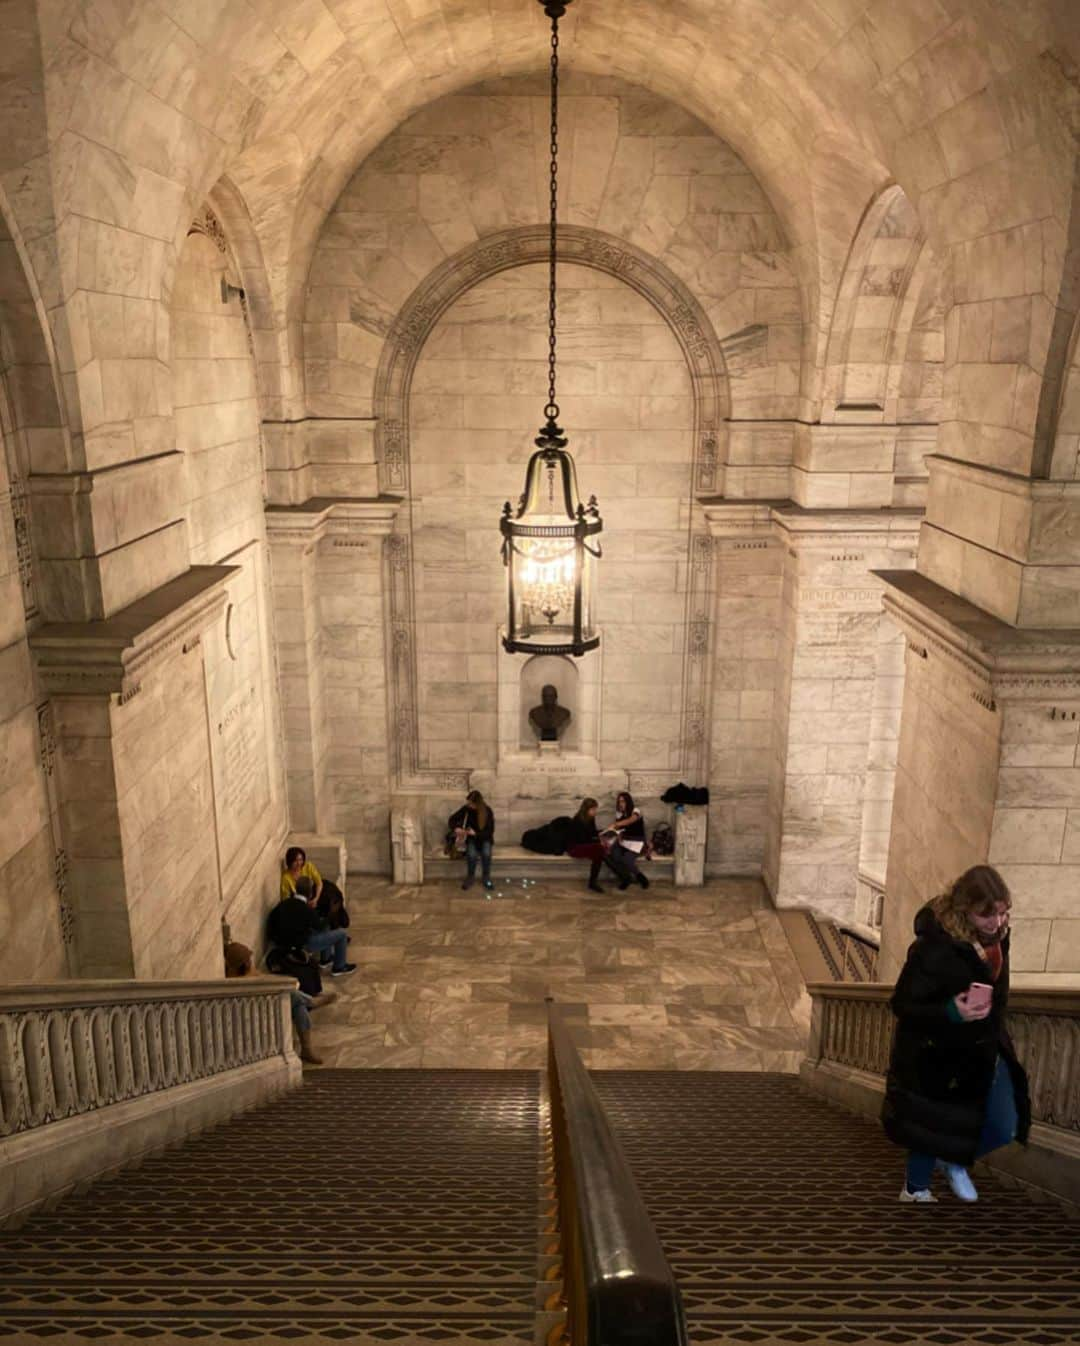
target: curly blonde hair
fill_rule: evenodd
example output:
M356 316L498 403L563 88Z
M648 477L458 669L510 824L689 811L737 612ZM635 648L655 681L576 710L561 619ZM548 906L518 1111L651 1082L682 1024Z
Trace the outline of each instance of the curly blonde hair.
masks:
M943 929L954 938L970 942L977 942L979 934L971 918L973 914L990 914L1000 903L1011 909L1011 897L1007 884L996 869L988 865L978 865L968 869L957 878L950 887L931 901L930 907Z

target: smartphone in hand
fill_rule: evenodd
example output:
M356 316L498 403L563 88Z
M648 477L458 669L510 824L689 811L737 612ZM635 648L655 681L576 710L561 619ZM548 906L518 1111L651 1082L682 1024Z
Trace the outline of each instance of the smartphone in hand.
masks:
M992 1004L993 994L993 987L988 984L975 982L970 985L965 997L967 1006L971 1009L977 1011L982 1010L989 1011Z

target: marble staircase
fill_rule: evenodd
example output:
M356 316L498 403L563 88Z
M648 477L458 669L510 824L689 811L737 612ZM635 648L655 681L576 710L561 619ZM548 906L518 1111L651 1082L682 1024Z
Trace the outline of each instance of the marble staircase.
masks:
M306 1076L303 1087L34 1214L23 1226L0 1231L0 1342L58 1346L229 1343L257 1346L346 1341L359 1346L535 1346L558 1341L559 1248L552 1231L540 1072L529 1070L401 1070L326 1070ZM811 1096L790 1075L715 1071L597 1071L594 1078L681 1288L693 1346L1074 1346L1080 1338L1080 1225L1073 1209L991 1176L980 1176L981 1203L966 1207L942 1192L939 1206L911 1207L897 1203L902 1160L875 1125Z
M1080 1339L1080 1220L1077 1209L990 1174L976 1174L981 1200L974 1206L958 1202L938 1180L939 1205L915 1207L898 1203L903 1154L885 1141L879 1126L811 1096L794 1079L776 1073L616 1072L595 1073L594 1080L624 1147L682 1293L693 1346L787 1346L1074 1346Z

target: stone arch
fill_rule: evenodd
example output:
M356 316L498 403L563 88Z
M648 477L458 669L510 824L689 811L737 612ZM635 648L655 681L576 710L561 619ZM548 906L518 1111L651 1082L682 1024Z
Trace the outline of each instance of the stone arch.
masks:
M899 373L903 366L920 296L935 263L916 211L900 186L892 183L869 203L858 226L843 270L828 339L821 420L827 422L859 420L862 424L896 420Z
M698 496L723 495L727 437L725 422L730 410L726 367L721 345L703 308L688 289L669 269L638 247L595 230L577 226L559 226L559 261L591 267L611 274L644 297L666 321L678 339L692 377L695 408L693 484ZM443 262L414 292L397 317L386 338L376 376L373 403L376 422L375 445L380 493L401 494L408 493L408 399L413 374L424 344L442 314L467 290L502 271L548 259L548 227L536 224L488 236Z
M47 514L56 496L42 497L34 507L31 502L32 474L57 474L71 469L71 445L63 403L58 393L57 360L43 304L21 240L5 200L0 193L0 438L3 442L23 604L27 621L33 623L44 613L60 617L45 591L38 535L32 525L32 514Z
M693 410L691 481L695 499L723 495L730 403L724 354L706 313L682 282L643 250L590 228L560 227L559 260L603 271L635 291L661 316L679 344L690 375ZM546 225L516 228L485 238L444 262L416 289L394 321L385 342L374 383L375 446L380 494L410 495L409 400L412 379L424 345L442 315L469 289L501 272L547 260L549 241ZM417 661L415 642L415 597L409 533L400 529L387 539L387 639L393 774L400 789L443 787L450 776L420 766ZM707 763L711 664L712 539L705 528L691 527L686 600L688 643L683 673L681 741L684 771L700 775Z

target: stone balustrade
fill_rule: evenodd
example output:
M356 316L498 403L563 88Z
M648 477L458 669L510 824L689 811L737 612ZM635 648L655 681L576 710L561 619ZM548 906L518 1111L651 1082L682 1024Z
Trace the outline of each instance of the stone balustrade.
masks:
M1022 1152L1017 1146L994 1154L992 1165L1076 1201L1080 1198L1080 989L1045 988L1014 990L1009 997L1008 1026L1019 1058L1027 1072L1031 1096L1033 1125L1030 1146ZM807 987L814 1001L809 1046L800 1076L811 1089L858 1111L876 1116L880 1108L895 1022L889 1003L893 988L885 984L820 984Z
M1013 990L1009 998L1008 1025L1018 1054L1028 1073L1034 1121L1080 1133L1080 989ZM808 1059L832 1063L882 1077L887 1069L895 1019L889 1006L892 986L876 984L859 986L817 985L809 988L815 1002Z
M6 1169L7 1180L0 1183L0 1220L21 1213L70 1186L220 1120L299 1081L299 1063L292 1049L290 981L277 977L255 977L229 981L73 981L0 988L0 1169Z

